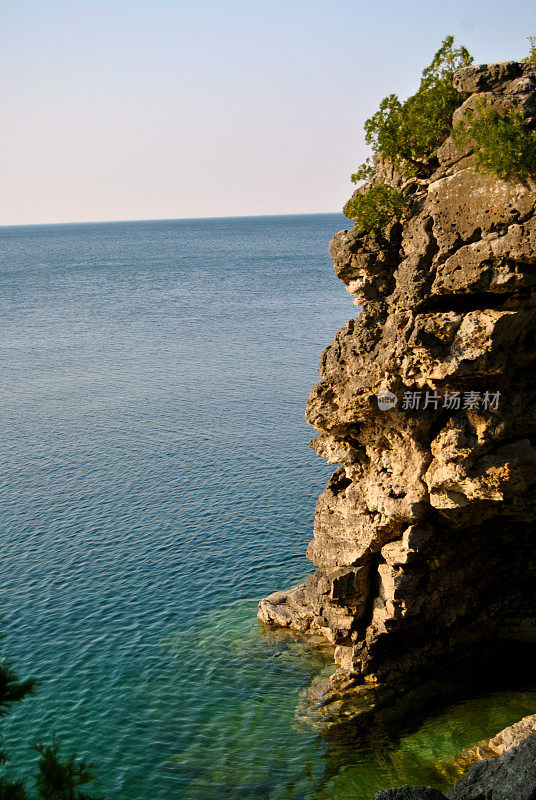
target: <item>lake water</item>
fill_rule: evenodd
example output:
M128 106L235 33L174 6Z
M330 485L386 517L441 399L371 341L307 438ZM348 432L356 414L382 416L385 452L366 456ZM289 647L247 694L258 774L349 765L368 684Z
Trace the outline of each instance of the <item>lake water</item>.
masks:
M66 752L74 749L99 767L94 790L122 800L297 800L301 798L366 800L379 788L407 781L444 783L438 764L449 760L462 747L536 709L533 692L508 693L449 706L393 739L388 731L376 744L330 740L295 716L301 693L329 662L299 638L265 630L256 621L256 600L303 577L312 569L303 555L311 535L315 500L332 470L307 447L313 433L302 417L321 351L356 310L334 273L326 251L332 234L349 223L340 215L300 216L1 228L0 289L0 449L1 602L5 652L21 675L39 677L38 690L1 723L12 771L31 773L34 758L29 743L59 734Z

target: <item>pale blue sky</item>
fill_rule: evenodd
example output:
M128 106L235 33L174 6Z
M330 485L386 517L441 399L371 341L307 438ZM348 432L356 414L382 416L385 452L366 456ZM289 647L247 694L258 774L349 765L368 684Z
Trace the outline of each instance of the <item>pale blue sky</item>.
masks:
M517 59L528 52L527 34L536 34L536 2L527 0L432 3L413 1L362 2L358 0L197 0L192 3L179 0L20 0L6 3L2 11L1 47L3 96L2 115L0 224L338 211L353 189L348 177L366 154L361 127L383 96L393 91L405 96L417 87L420 73L447 34L452 33L471 50L477 62Z

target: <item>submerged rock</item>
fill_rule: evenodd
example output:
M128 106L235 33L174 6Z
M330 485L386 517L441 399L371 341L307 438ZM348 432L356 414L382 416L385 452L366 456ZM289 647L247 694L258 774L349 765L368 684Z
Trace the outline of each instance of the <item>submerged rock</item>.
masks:
M473 765L459 783L452 789L443 794L436 790L424 787L404 787L382 791L375 795L374 800L536 800L536 734L532 735L516 747L510 748L497 758L480 761Z
M516 747L536 732L536 714L525 717L519 721L501 731L490 739L484 740L461 751L461 752L454 761L458 763L464 763L468 765L477 761L495 758L513 747Z
M446 792L446 799L451 800L532 800L536 797L536 735L532 735L518 746L508 750L499 757L475 763L461 781L452 789Z
M312 445L321 457L338 466L317 503L313 537L306 553L317 569L302 585L269 596L259 603L259 618L265 623L322 635L333 645L337 668L331 685L340 697L341 685L411 683L462 650L478 652L481 642L505 640L536 641L535 551L536 485L536 184L504 181L476 172L471 151L458 151L451 138L438 150L439 165L429 179L408 180L403 188L409 208L403 218L375 237L354 230L338 232L329 246L336 272L363 309L357 319L348 321L321 356L321 380L311 391L305 416L319 433ZM521 109L530 125L536 109L536 64L509 63L465 68L457 73L454 84L469 97L456 113L458 120L484 93L488 100ZM400 178L393 173L392 185L400 185Z
M518 722L504 729L477 749L477 757L481 760L495 757L510 749L519 745L533 734L536 733L536 714L525 717Z

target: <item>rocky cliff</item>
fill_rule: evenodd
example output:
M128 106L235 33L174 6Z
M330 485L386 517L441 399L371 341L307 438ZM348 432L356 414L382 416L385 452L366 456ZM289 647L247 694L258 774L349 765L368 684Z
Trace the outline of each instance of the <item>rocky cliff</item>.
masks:
M403 218L388 225L379 236L363 235L356 229L337 232L329 248L337 274L362 308L356 320L349 320L320 358L321 381L312 389L305 416L318 433L312 444L319 455L338 466L317 502L313 539L306 553L316 569L302 585L274 593L259 603L259 618L266 623L324 635L333 645L337 667L332 686L401 682L418 677L463 649L478 648L483 641L536 639L535 555L536 481L536 183L500 180L477 171L469 144L460 150L450 138L440 147L436 171L427 179L406 179L379 163L375 177L402 191L408 206ZM536 126L536 64L506 63L466 67L456 74L455 86L468 97L454 115L458 123L480 98L500 108L521 108L529 125Z

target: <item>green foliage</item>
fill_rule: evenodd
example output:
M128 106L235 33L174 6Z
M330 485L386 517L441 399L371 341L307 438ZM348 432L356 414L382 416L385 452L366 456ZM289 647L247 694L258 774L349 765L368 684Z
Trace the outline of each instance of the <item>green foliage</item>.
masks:
M530 50L529 55L521 60L524 62L536 62L536 36L527 36L530 46Z
M12 704L20 701L33 691L36 682L33 680L19 681L17 676L7 662L3 661L0 664L0 716L8 713L9 709Z
M32 679L24 681L20 681L11 666L3 659L0 663L0 718L8 713L13 704L21 701L33 691L36 682ZM0 749L0 765L6 762L8 757L4 751ZM12 784L9 789L14 799L16 800L16 785ZM3 786L0 779L0 800L3 800Z
M8 781L0 777L0 800L28 800L28 796L22 781Z
M524 181L531 175L536 174L536 132L527 130L521 110L512 108L500 113L491 107L480 104L474 110L468 110L466 120L458 124L453 132L454 141L460 146L471 146L474 150L476 158L476 167L479 171L490 173L498 178Z
M38 772L35 782L40 800L91 800L91 796L81 791L79 787L83 786L91 782L94 778L92 767L73 755L66 758L61 758L59 753L60 747L58 742L54 736L52 745L33 745L41 757L38 764Z
M93 779L92 767L73 755L62 759L58 742L54 736L51 745L34 745L34 749L40 754L35 781L38 800L100 800L79 790ZM11 667L4 661L0 661L0 718L8 712L14 703L20 702L31 693L35 685L35 680L20 681ZM0 800L34 800L28 793L22 780L10 780L0 775ZM0 752L0 766L7 761L7 755Z
M359 183L368 180L373 177L374 173L374 167L369 158L367 158L365 162L361 165L355 173L351 175L351 181L354 183Z
M376 156L391 162L404 173L410 175L427 175L431 170L431 162L440 146L451 132L453 113L466 97L453 87L453 74L460 68L471 64L473 59L465 47L454 48L454 36L447 36L429 66L424 69L418 91L402 103L396 94L392 94L382 100L378 111L365 122L365 138ZM364 165L351 177L360 180L369 177Z
M403 195L393 188L383 183L378 183L365 192L350 200L344 210L347 217L355 220L356 227L365 233L379 233L391 220L400 218L406 205Z
M63 759L60 754L60 745L54 736L52 745L34 745L34 749L40 754L35 782L38 800L99 800L79 789L85 785L92 781L94 777L91 766L72 755ZM22 780L9 781L4 778L0 778L0 800L33 800L28 794Z

